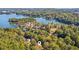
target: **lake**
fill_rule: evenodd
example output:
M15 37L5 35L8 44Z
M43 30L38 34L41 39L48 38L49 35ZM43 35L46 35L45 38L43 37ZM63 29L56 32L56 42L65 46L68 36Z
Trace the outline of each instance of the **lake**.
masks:
M18 15L14 14L1 14L0 17L0 27L5 28L16 28L16 25L13 25L8 22L9 20L9 18L25 18L29 16ZM35 17L36 21L44 24L53 23L51 22L56 23L60 23L55 20L50 19L52 20L46 20L45 18L41 17L36 17L36 19Z

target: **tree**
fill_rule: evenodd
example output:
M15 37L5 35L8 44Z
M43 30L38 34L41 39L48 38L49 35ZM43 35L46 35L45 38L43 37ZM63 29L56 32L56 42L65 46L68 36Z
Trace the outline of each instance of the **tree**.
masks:
M49 44L49 47L53 50L60 50L60 47L55 43L53 42Z
M66 44L70 44L72 40L70 40L72 39L68 36L65 37L65 42Z
M44 42L43 46L45 50L48 50L49 48L49 42Z

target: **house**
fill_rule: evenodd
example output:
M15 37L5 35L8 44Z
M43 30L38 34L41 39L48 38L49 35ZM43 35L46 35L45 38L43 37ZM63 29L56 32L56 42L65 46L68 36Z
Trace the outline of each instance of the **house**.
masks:
M30 40L32 39L27 39L28 42L32 41Z
M50 28L50 32L54 32L53 33L58 29L56 28Z
M31 28L34 27L34 23L30 22L28 22L24 24L26 28L30 28L29 27Z

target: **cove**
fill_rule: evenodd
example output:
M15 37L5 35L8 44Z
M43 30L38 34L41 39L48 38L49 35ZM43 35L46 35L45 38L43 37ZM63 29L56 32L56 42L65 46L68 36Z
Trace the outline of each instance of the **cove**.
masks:
M17 26L9 23L8 20L9 22L9 18L18 18L16 19L21 18L26 18L30 16L26 16L14 14L0 14L0 27L3 28L16 28ZM44 19L46 18L40 17L36 17L36 19L35 17L36 21L44 24L53 23L60 23L55 20L51 20L53 19L49 20Z

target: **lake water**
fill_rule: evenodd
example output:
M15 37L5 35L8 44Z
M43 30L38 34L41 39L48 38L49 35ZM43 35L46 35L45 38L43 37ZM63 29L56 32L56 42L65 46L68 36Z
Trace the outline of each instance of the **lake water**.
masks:
M16 26L17 25L13 25L8 22L9 20L9 18L24 18L29 16L18 15L14 14L1 14L0 17L0 27L5 28L15 28ZM39 17L35 18L37 22L44 23L42 24L47 24L52 22L55 23L59 23L57 21L53 20L45 20L47 19L40 17L41 18L37 18Z
M40 17L41 18L35 18L37 22L44 24L52 23L56 24L60 23L54 19L50 19L48 20L44 18Z

